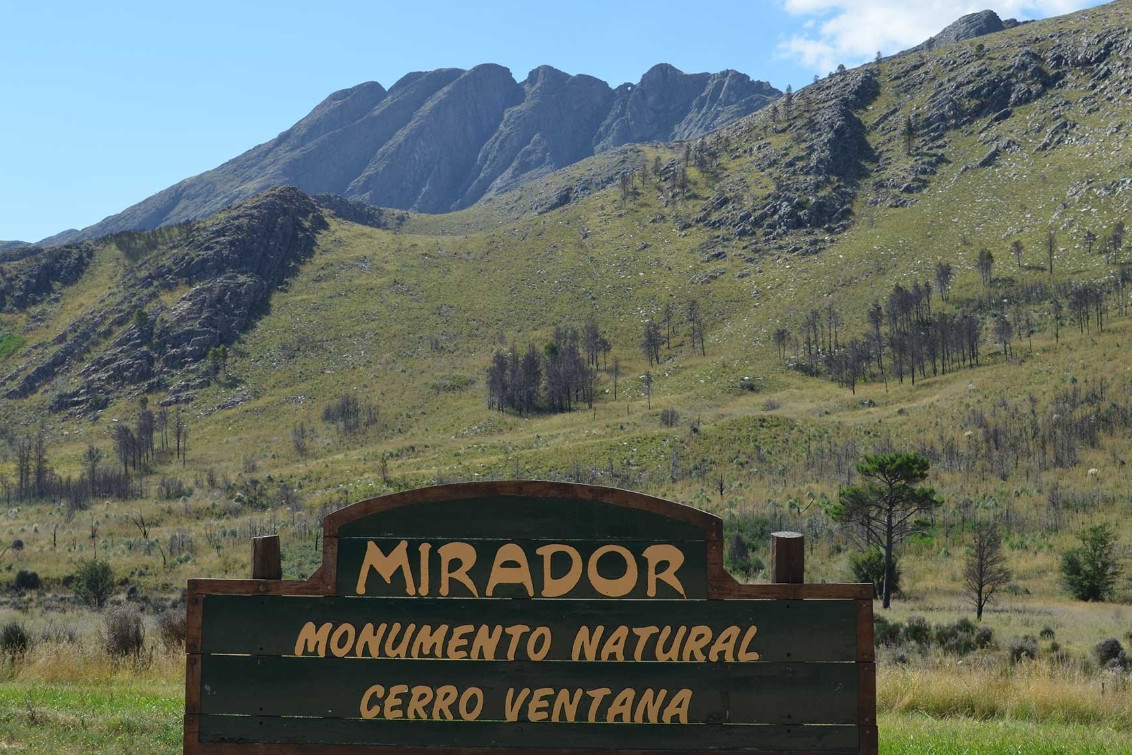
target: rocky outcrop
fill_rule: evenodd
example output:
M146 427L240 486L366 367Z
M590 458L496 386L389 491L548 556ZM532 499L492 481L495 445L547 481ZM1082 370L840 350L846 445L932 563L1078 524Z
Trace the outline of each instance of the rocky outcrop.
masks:
M567 74L547 66L537 68L518 84L507 69L489 63L468 70L446 69L408 74L387 91L380 84L369 82L332 94L301 121L271 140L206 173L189 178L85 230L58 234L53 241L93 238L128 229L150 229L178 221L206 217L234 202L273 186L294 185L306 192L338 194L373 205L429 212L457 210L600 152L627 144L655 140L692 139L757 110L780 94L775 88L732 70L714 74L686 74L669 65L654 66L636 85L625 84L615 89L594 77Z
M207 222L194 224L181 244L159 249L141 260L117 292L106 296L58 338L51 353L40 353L0 381L9 399L31 395L66 369L77 375L79 384L59 392L52 401L53 409L83 412L101 407L110 395L130 386L140 386L147 391L162 389L174 373L202 363L214 347L231 344L264 312L272 291L282 285L314 250L316 235L326 224L319 207L311 198L290 186L268 191L233 207ZM160 303L160 293L186 287L190 289L167 307ZM73 248L94 248L90 241L78 246L44 252L57 255Z
M944 45L968 40L995 33L1018 24L1014 19L1010 19L1009 23L1003 22L993 10L984 10L963 16L929 39L905 52L914 52L931 50Z
M16 311L38 303L46 298L57 289L74 283L82 276L93 258L94 246L88 242L84 242L46 249L36 246L26 246L10 249L0 261L0 311Z

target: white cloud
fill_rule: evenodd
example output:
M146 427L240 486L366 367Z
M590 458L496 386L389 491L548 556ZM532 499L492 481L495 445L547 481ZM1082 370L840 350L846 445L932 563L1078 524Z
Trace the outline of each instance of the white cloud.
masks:
M796 59L816 73L827 73L841 63L852 66L872 59L878 51L886 56L920 43L963 15L991 7L1001 18L1036 19L1067 13L1095 4L1096 0L913 0L784 0L785 11L804 18L804 33L790 36L779 43L777 54Z

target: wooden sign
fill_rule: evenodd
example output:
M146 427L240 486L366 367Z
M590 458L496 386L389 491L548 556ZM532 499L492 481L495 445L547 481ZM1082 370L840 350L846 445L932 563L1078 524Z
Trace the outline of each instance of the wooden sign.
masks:
M871 585L739 584L723 568L722 521L713 515L672 502L617 489L545 482L489 482L438 486L367 500L325 518L322 565L309 580L189 580L185 753L406 753L527 751L548 753L587 750L631 752L877 753ZM772 572L785 573L792 565L786 549L772 553Z

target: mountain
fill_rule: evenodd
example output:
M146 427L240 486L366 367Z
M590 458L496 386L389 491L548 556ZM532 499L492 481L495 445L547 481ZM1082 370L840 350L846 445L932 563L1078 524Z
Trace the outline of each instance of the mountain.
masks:
M511 89L503 69L450 70L410 76L388 91L370 84L336 95L280 138L237 159L298 171L295 153L322 171L317 188L337 187L330 174L384 144L351 183L365 200L404 188L380 180L414 139L431 141L458 121L468 143L484 140L468 173L499 176L469 189L501 192L461 212L438 215L379 209L336 195L309 196L295 187L267 189L206 219L56 247L51 255L20 249L20 259L0 263L0 326L27 339L0 364L0 391L12 401L40 397L54 410L88 416L124 397L144 393L175 404L218 395L209 354L279 328L297 328L274 356L242 357L249 383L320 392L312 377L349 356L363 382L376 376L398 383L389 366L438 349L470 380L480 359L516 330L529 335L569 320L564 301L581 302L615 324L616 343L635 345L640 314L676 297L704 297L736 354L756 354L772 323L796 320L799 301L870 301L910 274L928 280L939 259L975 276L969 259L981 246L996 250L1001 271L1014 240L1035 258L1052 229L1064 248L1058 274L1077 282L1114 276L1108 257L1085 254L1085 230L1103 240L1129 207L1126 123L1132 112L1132 50L1126 5L1119 4L997 32L982 49L969 40L927 49L830 76L685 146L623 142L708 128L723 102L743 102L728 76L688 77L666 68L655 69L620 100L595 81L542 69ZM589 149L594 142L613 146L563 169L530 179L534 169ZM455 85L465 99L495 103L478 123L457 117ZM366 146L331 163L326 137ZM567 116L593 126L593 138L550 127ZM421 197L459 177L435 167ZM275 304L278 297L304 296L313 315ZM464 149L455 137L438 146L453 165ZM339 343L334 333L364 324L376 328ZM1031 298L1049 290L1044 282L1017 294ZM971 301L981 301L982 290L961 280ZM260 370L269 363L281 371L269 379ZM1020 265L1007 281L1027 277Z
M636 85L624 84L615 89L591 76L567 74L545 65L534 70L520 83L503 67L487 63L468 70L445 69L407 74L388 90L373 81L333 93L293 127L219 167L179 183L86 229L61 233L51 239L52 244L205 217L234 202L273 186L293 185L309 193L334 193L375 205L434 213L464 208L518 184L624 144L694 138L756 111L782 93L771 86L735 71L688 75L665 63L651 68Z

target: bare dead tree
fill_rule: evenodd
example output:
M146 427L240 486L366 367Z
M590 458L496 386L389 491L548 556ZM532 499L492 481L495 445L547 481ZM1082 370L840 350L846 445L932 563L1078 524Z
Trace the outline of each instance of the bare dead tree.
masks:
M963 578L965 591L976 611L977 620L981 620L984 608L997 592L1011 581L1012 574L1005 564L1006 559L1002 546L1001 534L993 524L979 523L974 527L974 539L966 560Z

